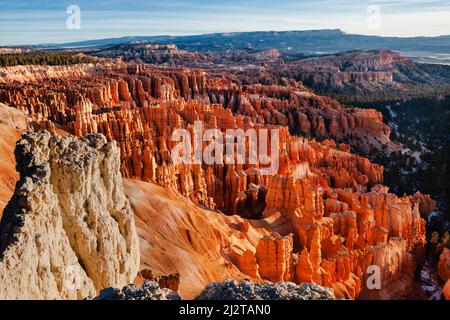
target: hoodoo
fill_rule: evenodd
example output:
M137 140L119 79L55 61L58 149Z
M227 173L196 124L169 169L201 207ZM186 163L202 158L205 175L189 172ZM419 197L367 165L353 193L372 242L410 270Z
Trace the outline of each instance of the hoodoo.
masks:
M26 130L49 130L25 134L16 147L17 166L20 176L14 195L4 210L1 227L0 297L44 299L81 298L98 295L103 288L120 288L104 291L102 297L143 299L156 297L171 298L170 290L179 291L181 298L196 298L209 283L213 297L221 287L232 287L240 298L242 288L258 289L265 298L267 290L291 291L292 297L363 299L398 299L412 297L411 291L418 287L415 275L426 249L425 217L436 208L436 201L414 189L412 196L396 194L385 184L384 167L372 155L402 157L405 150L401 143L391 141L391 130L378 110L347 107L333 98L317 95L305 86L309 79L319 86L329 83L334 89L354 87L358 90L396 86L396 69L411 62L390 51L356 52L297 62L284 61L279 70L272 69L285 56L279 52L241 53L250 64L238 62L242 67L238 73L233 71L235 57L223 57L225 64L211 64L204 69L175 66L172 62L187 64L191 58L218 59L221 55L189 54L173 46L143 45L122 46L103 52L114 55L125 49L124 60L131 60L134 51L168 64L160 65L105 59L96 63L65 66L22 66L3 68L0 79L0 101L9 105L8 114L27 120L25 124L5 118L13 137ZM438 272L444 282L448 280L446 250L441 259ZM12 159L12 138L5 140L5 159ZM12 191L10 178L0 176L9 183L2 193L2 201ZM1 161L5 170L11 171L12 161ZM173 150L178 150L181 161L175 161ZM290 65L305 78L290 73ZM258 65L262 73L253 70Z

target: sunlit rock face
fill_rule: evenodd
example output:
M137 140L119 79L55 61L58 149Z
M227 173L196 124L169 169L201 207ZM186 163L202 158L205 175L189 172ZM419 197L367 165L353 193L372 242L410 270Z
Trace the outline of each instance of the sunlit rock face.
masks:
M20 177L13 196L4 211L0 225L0 299L80 299L97 293L100 289L111 286L122 286L134 280L139 266L139 248L132 210L122 188L122 178L119 171L120 165L119 150L115 142L108 142L102 135L89 135L82 141L73 136L64 138L43 131L34 133L26 133L16 145L16 159Z

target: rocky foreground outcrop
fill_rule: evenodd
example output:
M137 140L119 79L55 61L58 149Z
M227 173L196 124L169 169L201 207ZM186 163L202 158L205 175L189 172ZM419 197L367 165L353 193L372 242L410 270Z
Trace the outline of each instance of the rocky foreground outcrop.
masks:
M109 142L101 135L90 135L81 141L72 136L63 138L44 131L33 133L25 133L17 144L15 154L20 177L17 183L14 195L4 210L0 226L0 299L78 299L94 295L101 289L112 286L119 287L132 282L137 273L139 265L139 249L133 214L128 200L123 192L120 165L119 149L115 142Z
M100 292L99 296L95 297L94 300L179 300L181 299L178 293L169 289L165 288L161 288L157 282L151 281L145 281L142 286L138 286L133 284L125 286L122 289L110 288L105 289Z
M275 283L271 282L263 283L255 283L247 280L243 280L239 283L234 280L226 280L222 282L213 282L208 284L195 300L236 300L240 301L245 300L334 300L333 290L314 284L303 283L299 285L289 282L283 282ZM177 292L166 288L161 288L157 282L151 281L145 281L141 287L133 284L125 286L121 289L109 288L102 290L99 295L93 300L180 300L181 298Z
M322 287L318 285L305 283L299 285L289 282L284 282L274 283L270 282L263 284L254 283L245 280L238 283L234 280L227 280L221 283L216 282L208 284L202 292L197 298L199 300L334 300L333 290L328 288Z

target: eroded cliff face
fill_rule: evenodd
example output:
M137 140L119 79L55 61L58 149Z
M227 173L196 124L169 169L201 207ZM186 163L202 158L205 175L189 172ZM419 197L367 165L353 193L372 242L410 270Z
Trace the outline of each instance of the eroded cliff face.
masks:
M97 293L101 289L111 286L122 286L133 281L139 266L139 249L133 214L128 200L123 192L120 165L119 150L114 141L109 143L100 135L92 135L80 140L72 136L64 138L42 131L34 133L25 133L17 144L16 151L17 168L20 175L14 194L4 211L0 225L0 299L80 299Z
M244 88L226 78L209 78L200 70L157 68L134 64L97 65L88 76L80 75L73 78L61 78L52 72L45 83L39 81L0 85L0 98L27 114L42 127L51 130L64 129L81 137L91 133L103 133L108 141L115 140L120 148L120 170L123 176L141 181L127 180L126 189L138 218L143 262L142 266L163 274L179 272L181 276L180 292L192 297L209 281L248 277L257 280L308 282L333 288L337 298L404 298L412 282L416 263L423 252L425 244L425 221L420 217L433 207L432 199L421 195L398 197L388 192L388 188L383 186L383 168L362 157L350 153L350 146L336 141L349 140L363 146L372 140L390 149L389 128L382 123L381 115L373 110L345 109L333 100L291 87L275 86L249 86ZM226 129L256 130L278 129L280 136L278 173L270 175L262 175L263 164L207 164L173 163L170 152L178 142L170 139L175 129L187 129L193 142L195 121L201 121L204 130L214 128L223 134ZM371 265L380 269L381 287L375 290L367 288ZM151 182L165 188L156 192ZM185 274L189 277L190 284L184 283ZM321 137L322 143L310 138Z
M170 151L175 144L169 139L174 129L183 128L192 129L195 120L204 121L205 128L232 129L266 128L282 126L292 134L323 139L330 137L338 141L344 140L363 148L386 146L387 150L394 150L395 146L389 141L389 128L383 124L381 114L373 110L344 109L334 100L296 89L279 86L251 86L244 88L228 80L210 79L200 70L156 69L134 64L113 65L99 65L91 69L89 76L75 73L70 77L60 77L57 72L49 71L45 73L49 81L41 84L39 76L34 81L23 80L21 84L5 84L0 86L0 98L33 118L41 127L51 131L61 128L80 136L90 133L102 133L110 140L117 140L121 148L122 174L126 177L134 177L165 186L175 187L183 194L208 207L215 207L230 213L236 213L235 194L248 193L243 184L244 171L249 168L209 168L194 166L176 168L169 162ZM294 153L302 152L300 159L306 158L316 166L325 167L337 187L352 184L344 170L333 167L342 166L341 159L334 160L331 152L326 150L327 163L321 163L321 151L315 156L316 151L324 146L335 147L334 141L327 140L322 143L306 142L299 147L297 142L289 142ZM357 161L356 167L363 168L363 175L368 175L370 186L382 181L382 168L355 157L351 162ZM8 68L8 77L16 79L24 70ZM178 171L183 182L174 181L173 176ZM339 148L346 151L351 149L342 143ZM259 189L257 196L263 197L265 189ZM80 70L86 71L84 64Z
M112 48L101 50L92 54L100 57L119 58L128 61L140 61L145 63L158 64L180 65L191 64L198 62L203 62L207 60L203 54L195 52L190 52L178 49L176 45L172 44L155 44L133 43L116 46Z
M304 61L293 63L292 73L294 77L298 78L312 87L324 90L357 94L372 90L372 91L384 89L400 89L401 85L394 80L394 75L399 65L403 65L411 62L408 58L401 56L398 52L378 50L373 51L356 51L322 57L308 61Z
M412 60L395 51L385 50L376 50L364 51L357 50L327 55L313 59L294 61L278 72L284 76L291 77L304 82L308 87L320 90L322 92L332 93L342 96L353 97L354 101L375 98L382 100L388 96L406 97L413 91L417 90L417 86L433 86L448 85L449 81L448 74L448 68L419 63Z
M43 126L51 127L48 120L67 127L77 134L83 134L101 129L98 122L113 121L108 113L119 108L131 109L132 116L146 117L145 122L150 120L143 110L133 109L151 107L166 101L175 101L182 98L186 101L195 100L204 105L218 104L238 115L242 115L256 125L278 125L288 127L291 133L321 139L331 138L339 142L344 142L364 152L376 150L388 153L399 149L389 138L390 128L383 123L381 113L372 109L345 108L333 99L313 94L294 80L278 83L278 75L270 74L276 84L253 84L261 80L252 75L236 75L224 72L205 72L197 69L169 68L131 64L104 64L94 65L48 67L26 66L3 68L0 84L0 101L16 107L40 121ZM128 115L122 113L121 119L127 120Z

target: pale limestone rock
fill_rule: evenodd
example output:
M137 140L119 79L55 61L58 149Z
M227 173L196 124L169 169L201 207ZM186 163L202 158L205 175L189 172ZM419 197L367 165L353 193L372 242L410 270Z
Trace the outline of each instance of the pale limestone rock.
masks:
M44 131L34 133L25 133L17 144L16 149L17 168L20 174L20 179L16 186L15 194L5 209L0 225L0 299L78 299L97 294L104 287L121 287L133 281L138 271L139 263L139 249L133 214L128 200L123 191L119 150L115 142L108 143L102 135L91 135L80 141L72 136L63 138Z

